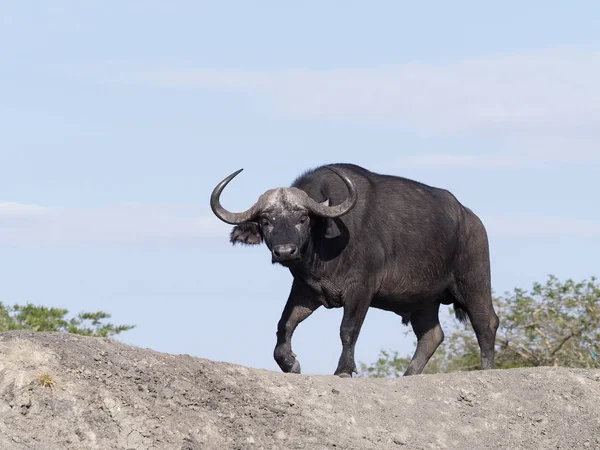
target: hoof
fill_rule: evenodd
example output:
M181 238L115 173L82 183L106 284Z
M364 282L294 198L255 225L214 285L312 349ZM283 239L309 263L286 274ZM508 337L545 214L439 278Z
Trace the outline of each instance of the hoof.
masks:
M352 375L350 374L345 373L342 373L338 374L338 377L343 378L352 378Z
M299 374L301 373L301 369L300 364L298 361L299 360L295 360L290 370L290 373L294 373Z

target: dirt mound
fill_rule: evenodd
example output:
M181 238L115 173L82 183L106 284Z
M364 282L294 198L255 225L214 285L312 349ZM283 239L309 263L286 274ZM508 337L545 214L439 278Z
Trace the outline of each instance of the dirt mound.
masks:
M112 340L51 333L10 332L0 334L0 449L22 450L89 449L154 449L158 450L235 449L475 449L483 448L532 449L600 448L600 371L545 368L413 376L399 379L343 379L332 376L312 376L277 373L180 355L171 355L129 346Z

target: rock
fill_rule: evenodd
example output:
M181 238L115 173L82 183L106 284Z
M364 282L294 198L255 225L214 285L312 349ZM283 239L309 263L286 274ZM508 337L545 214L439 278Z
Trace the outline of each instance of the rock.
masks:
M122 449L135 448L139 450L262 449L449 449L478 448L495 449L598 448L600 407L599 370L552 368L533 368L415 376L395 379L370 379L290 374L254 369L182 355L171 355L125 345L117 340L51 333L18 332L0 333L0 449L23 450L28 449L61 450ZM47 374L54 380L55 389L44 387L39 381L40 374Z

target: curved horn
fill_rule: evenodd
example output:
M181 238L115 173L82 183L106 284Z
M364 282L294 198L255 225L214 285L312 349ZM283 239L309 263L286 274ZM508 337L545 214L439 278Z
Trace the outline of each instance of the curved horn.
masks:
M345 172L333 167L326 167L338 175L345 184L349 191L349 196L342 204L334 206L326 206L326 204L319 204L309 197L307 206L313 213L322 217L333 218L339 217L347 213L356 205L358 198L358 191L355 183Z
M256 214L257 201L252 207L245 211L240 213L233 213L226 210L220 203L220 195L229 182L244 169L240 169L233 173L220 182L214 189L211 195L210 202L211 208L214 214L222 221L233 225L236 225L249 220Z

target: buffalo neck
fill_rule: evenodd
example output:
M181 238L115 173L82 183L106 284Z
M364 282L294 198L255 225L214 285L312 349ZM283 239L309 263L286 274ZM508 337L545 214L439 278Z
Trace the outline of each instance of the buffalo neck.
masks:
M344 231L337 236L333 237L326 237L327 226L323 226L315 229L311 234L305 248L303 259L291 268L290 266L290 271L294 277L311 278L317 280L327 277L328 278L337 272L340 261L339 256L345 251L347 251L348 239L346 239L347 229L343 227Z

